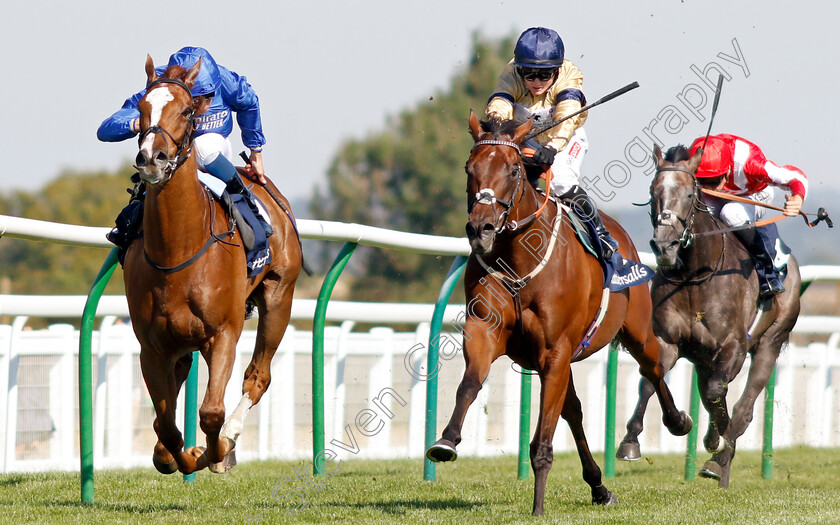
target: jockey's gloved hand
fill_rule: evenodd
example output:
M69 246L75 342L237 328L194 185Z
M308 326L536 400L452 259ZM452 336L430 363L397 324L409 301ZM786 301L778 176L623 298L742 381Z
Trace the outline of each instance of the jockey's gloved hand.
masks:
M548 165L552 165L554 161L557 151L552 148L546 146L542 146L538 149L537 149L533 155L532 159L535 164Z

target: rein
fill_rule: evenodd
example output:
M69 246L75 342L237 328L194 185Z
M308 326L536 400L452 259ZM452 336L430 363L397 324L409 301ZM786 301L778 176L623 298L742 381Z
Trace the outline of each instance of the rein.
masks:
M209 189L205 188L205 192L208 199L208 205L211 211L211 215L209 227L210 231L208 239L199 251L182 263L168 267L162 266L154 262L145 250L144 244L144 258L149 265L158 270L168 274L177 272L193 264L217 241L225 244L234 245L236 244L224 240L221 236L233 236L234 231L232 230L219 234L214 233L213 228L216 215L216 208L213 204L213 200L209 193Z

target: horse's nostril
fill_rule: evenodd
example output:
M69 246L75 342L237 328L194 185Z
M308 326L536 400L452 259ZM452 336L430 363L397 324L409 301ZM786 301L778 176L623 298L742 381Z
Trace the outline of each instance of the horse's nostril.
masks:
M650 246L653 254L656 256L660 255L660 251L655 241L651 239L650 244Z
M484 236L490 233L494 230L494 228L493 224L489 223L485 223L481 228L481 232L482 236Z
M471 223L467 223L465 228L466 230L466 234L469 239L472 239L476 237L476 230L473 224Z
M155 162L158 163L164 163L168 161L168 159L165 153L161 151L159 151L155 156Z
M135 164L137 167L141 167L146 165L146 158L145 154L141 151L137 155L135 159Z

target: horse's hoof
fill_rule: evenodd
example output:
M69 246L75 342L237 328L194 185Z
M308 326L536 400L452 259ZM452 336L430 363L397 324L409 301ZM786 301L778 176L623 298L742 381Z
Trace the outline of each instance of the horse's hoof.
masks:
M622 442L619 447L616 453L616 458L623 461L637 461L641 459L640 446L638 442Z
M222 474L227 472L231 470L237 463L236 459L235 450L231 450L223 459L220 463L209 463L209 469L213 472L217 474Z
M699 475L705 478L717 480L721 480L723 473L723 468L717 463L711 460L709 460L704 464L703 468L699 471Z
M167 463L160 461L157 457L153 455L153 464L157 471L163 474L172 474L178 470L178 465L174 458L171 462Z
M618 499L616 498L614 494L607 489L603 484L593 490L592 504L594 505L611 506L619 503Z
M426 454L426 458L434 462L444 462L455 461L458 456L454 443L448 440L442 438L427 449Z
M672 427L667 427L670 433L675 436L682 436L686 435L690 432L693 427L693 422L692 418L688 414L681 410L680 415L680 420L679 424Z

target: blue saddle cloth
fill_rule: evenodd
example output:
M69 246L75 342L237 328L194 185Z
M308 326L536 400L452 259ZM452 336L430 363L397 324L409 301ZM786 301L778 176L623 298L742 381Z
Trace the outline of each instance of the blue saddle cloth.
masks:
M639 262L624 259L620 253L616 251L609 260L604 258L603 247L594 224L590 221L585 221L571 209L568 213L577 236L584 248L598 260L601 266L604 278L604 283L609 283L610 292L615 292L633 286L643 284L651 280L655 273L653 269Z
M265 234L265 230L258 219L254 214L244 196L240 194L231 194L231 200L253 231L254 241L253 246L250 250L246 248L246 255L248 271L248 277L252 277L262 272L265 266L271 263L271 253L268 239ZM265 209L264 205L260 200L260 205ZM255 201L259 201L259 199L254 195Z

